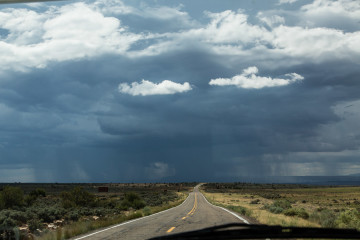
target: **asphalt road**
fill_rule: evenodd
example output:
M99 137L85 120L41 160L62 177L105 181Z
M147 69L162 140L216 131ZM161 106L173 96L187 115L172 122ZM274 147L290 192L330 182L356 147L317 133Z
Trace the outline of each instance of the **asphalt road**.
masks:
M144 240L153 237L182 232L202 229L203 228L230 223L247 223L246 220L222 208L211 205L199 191L197 185L194 190L182 204L174 208L155 214L113 226L102 230L76 237L75 239L84 239L89 240L104 239Z

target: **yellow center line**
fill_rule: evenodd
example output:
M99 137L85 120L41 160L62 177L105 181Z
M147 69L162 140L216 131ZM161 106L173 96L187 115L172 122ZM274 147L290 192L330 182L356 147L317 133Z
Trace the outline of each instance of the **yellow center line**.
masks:
M175 228L176 227L171 227L168 231L167 229L167 233L168 233L172 232Z
M195 198L194 205L190 212L186 215L188 216L186 216L181 219L185 219L185 218L189 216L187 215L193 215L197 207L197 195L195 192Z

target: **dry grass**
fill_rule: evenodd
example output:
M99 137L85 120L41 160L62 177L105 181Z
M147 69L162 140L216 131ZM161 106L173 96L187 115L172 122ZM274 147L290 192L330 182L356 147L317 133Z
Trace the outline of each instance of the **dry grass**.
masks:
M204 193L205 197L213 203L215 204L227 206L240 206L245 208L249 210L250 216L260 223L262 224L275 225L289 226L310 227L320 227L320 225L304 219L298 217L294 217L286 216L282 214L274 214L264 209L262 209L265 204L270 204L274 201L259 197L255 198L260 200L259 204L249 204L254 200L254 196L246 194L232 193Z

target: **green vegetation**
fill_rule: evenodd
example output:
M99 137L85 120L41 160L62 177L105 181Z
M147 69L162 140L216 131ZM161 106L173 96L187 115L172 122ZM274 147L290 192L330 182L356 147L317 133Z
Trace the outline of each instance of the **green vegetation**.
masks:
M277 214L283 213L285 210L287 211L291 209L291 203L287 200L276 200L270 205L265 205L264 208L265 208L271 212Z
M23 204L24 194L21 188L17 187L6 186L2 191L0 194L0 209L4 209L11 208L16 206L20 206Z
M0 185L0 239L11 239L20 234L21 238L56 239L62 239L72 237L99 228L155 213L180 204L185 198L185 191L196 184L109 184L110 191L106 193L98 193L97 185L90 184L10 184L3 186Z
M289 226L315 226L345 228L355 228L360 230L360 187L311 186L307 185L287 184L261 184L239 183L211 183L203 186L204 192L207 198L218 205L222 205L245 216L250 216L253 222L257 222L265 224L271 224Z
M129 210L130 208L137 209L137 210L142 208L146 206L146 204L144 200L137 194L133 192L129 192L131 193L126 193L124 198L119 206L120 209L123 210Z
M61 197L63 206L65 208L70 208L84 206L95 206L95 195L90 193L86 191L81 187L75 187L75 188L68 192L65 191L61 193Z

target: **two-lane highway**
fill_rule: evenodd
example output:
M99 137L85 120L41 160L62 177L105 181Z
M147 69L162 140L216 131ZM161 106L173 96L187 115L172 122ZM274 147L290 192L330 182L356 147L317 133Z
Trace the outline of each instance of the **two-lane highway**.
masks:
M228 223L241 222L247 221L240 217L224 209L214 206L209 203L198 189L197 185L185 201L180 205L174 208L152 215L113 226L105 229L77 237L78 240L83 239L89 240L98 239L114 239L137 240L141 240L173 233L185 232Z

